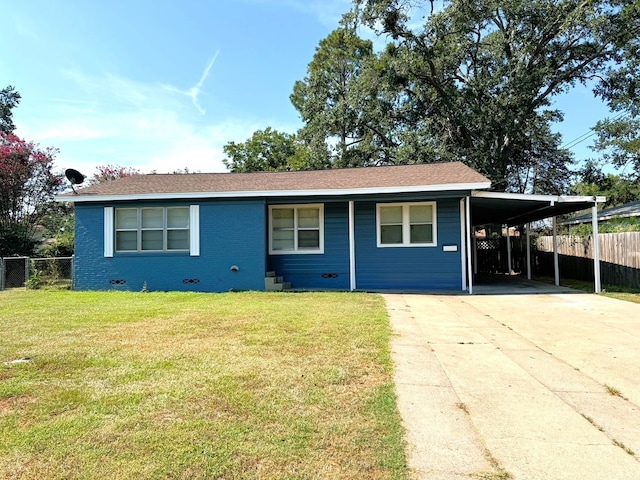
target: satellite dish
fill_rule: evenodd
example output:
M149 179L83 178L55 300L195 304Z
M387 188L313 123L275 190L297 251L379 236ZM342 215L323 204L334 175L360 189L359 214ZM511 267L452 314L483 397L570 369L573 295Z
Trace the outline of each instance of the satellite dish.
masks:
M74 169L70 168L65 170L65 175L71 185L73 191L77 194L76 189L75 191L74 185L78 185L82 183L86 177L78 171Z
M65 170L65 174L66 178L70 181L70 183L74 185L82 183L86 177L82 174L76 170L70 168Z

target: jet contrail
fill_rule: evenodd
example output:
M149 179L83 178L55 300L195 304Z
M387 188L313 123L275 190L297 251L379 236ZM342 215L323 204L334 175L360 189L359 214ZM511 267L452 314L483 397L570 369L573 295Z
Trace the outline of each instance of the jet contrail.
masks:
M208 62L199 80L196 85L185 91L169 85L165 85L165 88L170 91L175 92L190 97L194 106L201 114L205 114L206 110L201 106L198 100L198 97L201 91L202 87L210 72L220 52L219 49Z

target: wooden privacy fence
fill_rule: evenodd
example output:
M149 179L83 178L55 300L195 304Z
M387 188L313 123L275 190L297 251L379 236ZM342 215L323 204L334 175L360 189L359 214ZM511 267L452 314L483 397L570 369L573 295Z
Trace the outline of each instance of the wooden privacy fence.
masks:
M603 284L614 285L640 289L640 232L626 232L624 233L607 233L598 235L599 243L601 278ZM593 237L557 236L560 272L561 277L593 281ZM540 265L543 273L553 273L553 236L548 236L538 237L537 244Z

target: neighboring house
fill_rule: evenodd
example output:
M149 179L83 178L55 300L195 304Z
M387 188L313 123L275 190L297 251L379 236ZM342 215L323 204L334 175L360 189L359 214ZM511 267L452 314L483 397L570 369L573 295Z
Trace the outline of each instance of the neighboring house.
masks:
M489 188L490 180L461 163L450 163L311 171L164 175L138 175L102 183L60 196L58 200L74 202L76 219L74 288L78 290L126 289L131 290L187 290L217 292L233 290L264 290L267 271L281 277L295 289L339 289L464 290L464 209L461 200L469 196L472 190Z
M627 218L640 216L640 200L625 204L615 207L604 209L598 212L598 221L601 222L607 221L616 218ZM592 223L592 214L586 214L565 220L562 224L566 225L570 225L586 223Z

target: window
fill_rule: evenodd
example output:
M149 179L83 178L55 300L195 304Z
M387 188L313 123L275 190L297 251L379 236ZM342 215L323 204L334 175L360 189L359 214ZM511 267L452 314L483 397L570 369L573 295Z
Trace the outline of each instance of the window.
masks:
M115 248L116 252L159 251L190 251L190 207L150 207L148 208L115 208Z
M324 230L323 205L316 204L314 205L294 205L270 206L270 227L269 250L270 254L315 253L323 253L324 245Z
M436 246L437 242L436 202L421 202L419 203L405 203L377 204L377 247L414 246Z

